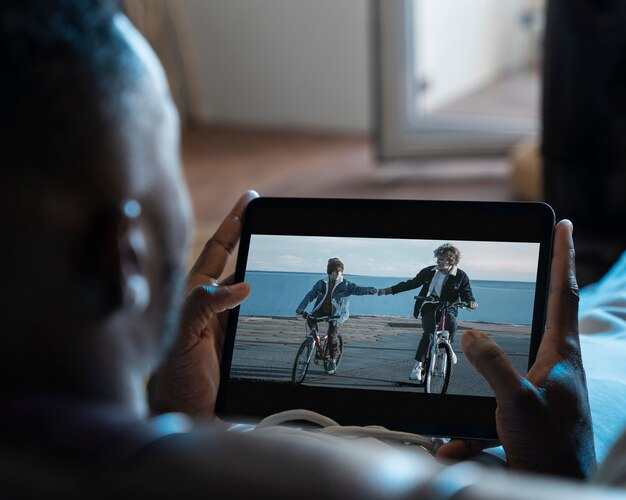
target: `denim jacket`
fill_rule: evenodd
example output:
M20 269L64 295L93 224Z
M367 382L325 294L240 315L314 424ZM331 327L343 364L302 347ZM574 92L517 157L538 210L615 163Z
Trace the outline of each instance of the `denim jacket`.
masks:
M342 281L336 282L332 292L332 298L333 316L339 316L335 323L342 324L349 316L349 295L368 295L371 287L362 287L342 278ZM328 280L319 280L305 296L297 308L304 309L311 301L316 300L311 312L315 311L321 307L326 296L328 288Z

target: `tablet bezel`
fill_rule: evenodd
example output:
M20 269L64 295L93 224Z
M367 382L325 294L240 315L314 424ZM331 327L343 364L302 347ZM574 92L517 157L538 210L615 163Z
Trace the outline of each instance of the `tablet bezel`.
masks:
M540 243L529 354L529 368L534 362L545 324L549 271L555 215L549 204L535 202L497 202L374 200L301 198L257 198L249 204L244 215L235 276L236 283L244 280L251 235L258 234L384 238L529 242ZM229 376L239 312L237 308L230 312L222 360L220 385L216 407L217 415L224 420L256 419L289 409L306 408L328 416L343 425L382 425L388 428L437 436L485 439L496 439L495 420L495 397L443 395L360 389L332 388L250 380L230 380ZM329 224L329 220L342 222Z

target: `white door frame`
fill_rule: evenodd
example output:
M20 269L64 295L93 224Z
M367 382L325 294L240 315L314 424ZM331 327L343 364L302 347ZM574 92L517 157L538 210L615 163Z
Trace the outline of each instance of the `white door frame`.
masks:
M538 134L536 128L531 123L482 121L478 118L474 119L453 120L432 116L416 116L413 106L409 105L416 92L414 46L411 24L414 17L414 0L373 0L371 9L374 35L373 49L374 131L377 155L382 160L401 158L432 156L481 155L504 154L511 146L522 138Z

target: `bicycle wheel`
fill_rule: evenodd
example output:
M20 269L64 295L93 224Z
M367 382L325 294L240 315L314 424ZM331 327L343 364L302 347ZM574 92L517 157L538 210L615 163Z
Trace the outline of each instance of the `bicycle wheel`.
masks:
M314 341L311 337L305 339L299 348L295 358L292 370L292 383L297 384L301 383L307 372L312 355L315 350Z
M434 359L431 359L431 364L426 371L425 376L425 392L433 394L445 394L448 388L451 375L452 366L451 355L451 347L446 343L440 343L437 349Z

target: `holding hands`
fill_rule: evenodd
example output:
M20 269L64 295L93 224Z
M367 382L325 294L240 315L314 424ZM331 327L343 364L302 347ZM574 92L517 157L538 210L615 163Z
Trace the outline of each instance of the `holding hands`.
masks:
M381 288L383 289L378 289L377 293L378 295L379 296L391 294L391 288Z

